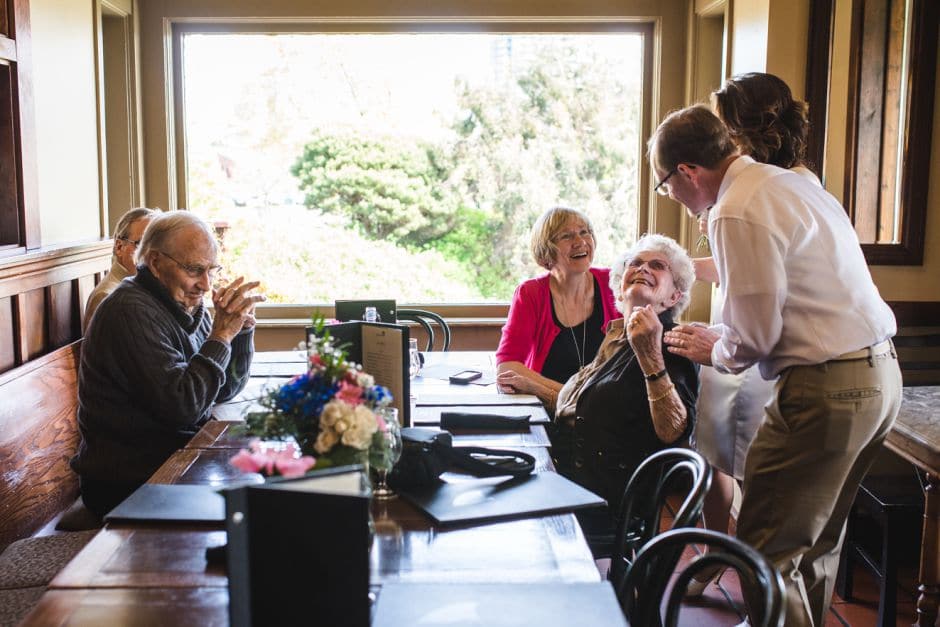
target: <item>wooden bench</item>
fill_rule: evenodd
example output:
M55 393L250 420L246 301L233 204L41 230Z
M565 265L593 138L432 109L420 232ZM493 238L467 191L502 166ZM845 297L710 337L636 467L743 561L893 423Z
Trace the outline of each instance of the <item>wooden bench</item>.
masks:
M69 460L76 452L80 439L77 419L78 397L78 374L81 344L79 340L0 375L0 494L0 552L13 541L33 535L74 502L79 493L78 476L69 468Z
M90 531L34 536L74 503L79 493L78 476L69 468L69 460L75 453L80 441L77 417L78 399L78 374L81 344L80 340L0 375L0 522L0 624L16 624L36 603L50 581L83 547L97 531Z

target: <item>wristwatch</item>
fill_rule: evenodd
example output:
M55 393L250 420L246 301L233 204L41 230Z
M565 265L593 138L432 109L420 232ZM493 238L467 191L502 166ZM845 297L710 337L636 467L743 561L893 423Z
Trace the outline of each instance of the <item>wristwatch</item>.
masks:
M645 374L644 372L644 377L646 381L655 381L667 375L667 371L664 367L663 369L657 372L650 374Z

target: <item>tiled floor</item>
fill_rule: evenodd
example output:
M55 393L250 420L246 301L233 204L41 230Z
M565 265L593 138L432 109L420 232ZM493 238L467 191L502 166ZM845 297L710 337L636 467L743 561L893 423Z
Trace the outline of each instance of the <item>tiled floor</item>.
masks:
M680 616L679 624L700 627L725 627L739 624L744 619L743 602L739 580L735 572L726 572L720 579L717 585L713 584L707 587L701 598L685 600ZM853 597L850 602L834 596L825 627L873 627L877 624L878 604L878 587L872 576L858 565L855 570ZM897 626L909 626L915 621L915 584L916 574L914 565L903 566L899 574L900 583L898 597ZM680 570L695 554L689 549L680 561ZM664 526L668 528L671 524L667 521Z

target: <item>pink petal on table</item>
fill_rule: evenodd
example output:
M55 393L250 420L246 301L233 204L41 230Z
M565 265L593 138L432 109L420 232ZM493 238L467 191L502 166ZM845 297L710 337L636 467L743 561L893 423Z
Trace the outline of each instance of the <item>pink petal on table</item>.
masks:
M254 473L259 471L263 464L259 463L258 456L245 449L241 449L237 454L230 459L230 464L234 466L243 472Z
M305 456L298 459L279 459L275 464L278 472L285 477L299 477L304 475L315 463L315 459L310 456Z

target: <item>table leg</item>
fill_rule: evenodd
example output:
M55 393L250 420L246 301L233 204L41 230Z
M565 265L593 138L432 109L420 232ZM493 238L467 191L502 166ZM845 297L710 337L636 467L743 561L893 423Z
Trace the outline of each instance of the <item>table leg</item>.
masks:
M937 581L940 577L940 556L937 551L940 547L940 491L940 477L929 472L926 476L925 505L919 579L919 596L917 602L917 627L934 627L937 618L940 601L940 586Z

